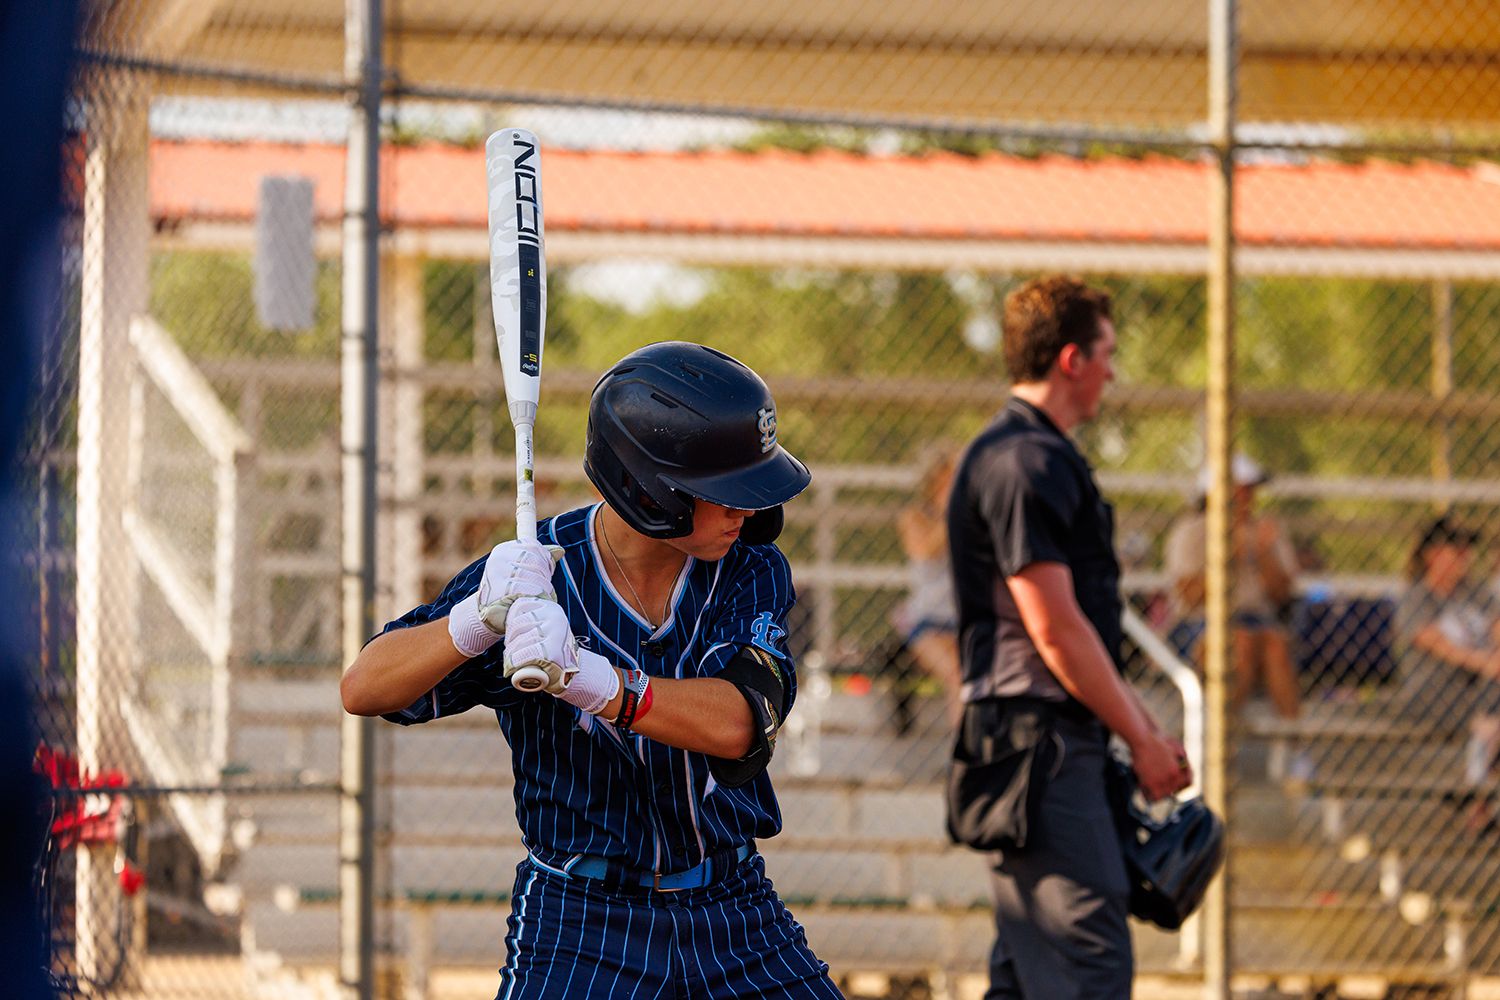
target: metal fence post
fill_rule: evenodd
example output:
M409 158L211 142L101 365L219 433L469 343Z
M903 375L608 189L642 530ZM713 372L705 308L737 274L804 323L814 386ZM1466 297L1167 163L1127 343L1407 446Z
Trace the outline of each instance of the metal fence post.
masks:
M376 396L378 383L379 181L382 17L381 0L346 0L345 68L350 100L343 225L342 410L341 436L343 497L342 566L343 651L346 664L353 659L373 629L375 585L376 451ZM346 996L372 998L374 982L374 821L374 720L347 715L342 726L340 874L340 981Z
M1237 44L1235 0L1209 0L1208 81L1209 142L1214 155L1209 204L1209 255L1207 285L1207 339L1206 456L1213 475L1208 495L1207 521L1206 752L1203 781L1207 802L1231 825L1227 728L1228 616L1232 569L1229 548L1229 462L1234 432L1234 265L1233 188ZM1232 958L1230 946L1231 865L1227 865L1207 897L1204 912L1204 951L1205 997L1228 999Z

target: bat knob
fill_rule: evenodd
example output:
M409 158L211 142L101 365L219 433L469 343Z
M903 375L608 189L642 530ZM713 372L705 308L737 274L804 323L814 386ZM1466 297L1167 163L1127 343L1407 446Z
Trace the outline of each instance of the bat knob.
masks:
M515 671L511 677L512 686L517 690L528 693L543 690L549 684L549 677L546 671L538 667L523 667Z

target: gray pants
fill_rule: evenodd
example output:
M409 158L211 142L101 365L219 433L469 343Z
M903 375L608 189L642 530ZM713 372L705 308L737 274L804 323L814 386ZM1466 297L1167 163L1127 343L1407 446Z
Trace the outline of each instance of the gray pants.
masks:
M1128 882L1104 787L1105 732L1098 723L1082 724L1059 718L1056 730L1062 741L1060 761L1040 803L1037 840L1024 851L995 856L991 878L996 910L997 938L991 954L991 984L985 1000L1127 1000L1132 993L1133 953L1128 924Z

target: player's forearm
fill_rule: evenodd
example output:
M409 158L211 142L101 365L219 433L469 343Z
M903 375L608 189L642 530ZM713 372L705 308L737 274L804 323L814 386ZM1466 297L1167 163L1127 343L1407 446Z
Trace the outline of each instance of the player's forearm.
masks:
M423 696L466 658L455 648L445 618L422 625L387 632L368 642L341 679L340 691L345 711L353 715L374 716L406 708Z
M1097 632L1076 601L1070 568L1056 562L1037 562L1006 580L1027 633L1048 668L1068 693L1087 707L1111 730L1134 747L1155 736L1156 726L1124 683Z
M1145 718L1146 722L1153 734L1160 737L1165 735L1159 722L1147 707L1139 691L1121 678L1121 685L1141 715Z
M736 759L749 752L752 743L751 714L742 694L732 684L716 678L652 678L652 706L646 717L638 720L632 730L667 745L716 757ZM618 715L622 696L616 695L599 714L602 719L612 720Z
M1093 628L1080 613L1076 622L1060 625L1045 636L1033 638L1043 660L1064 689L1097 716L1105 726L1132 746L1156 732L1159 728L1120 676Z

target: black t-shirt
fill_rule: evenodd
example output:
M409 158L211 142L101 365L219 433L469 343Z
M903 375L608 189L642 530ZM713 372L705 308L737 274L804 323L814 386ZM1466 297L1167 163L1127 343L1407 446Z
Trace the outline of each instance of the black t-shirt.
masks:
M1113 546L1113 508L1102 498L1086 460L1069 439L1041 410L1013 396L993 422L968 447L957 471L948 509L949 542L959 610L959 635L965 698L1032 696L1055 701L1070 700L1029 638L1005 580L1035 562L1059 562L1070 567L1076 600L1119 668L1122 633L1118 565Z

